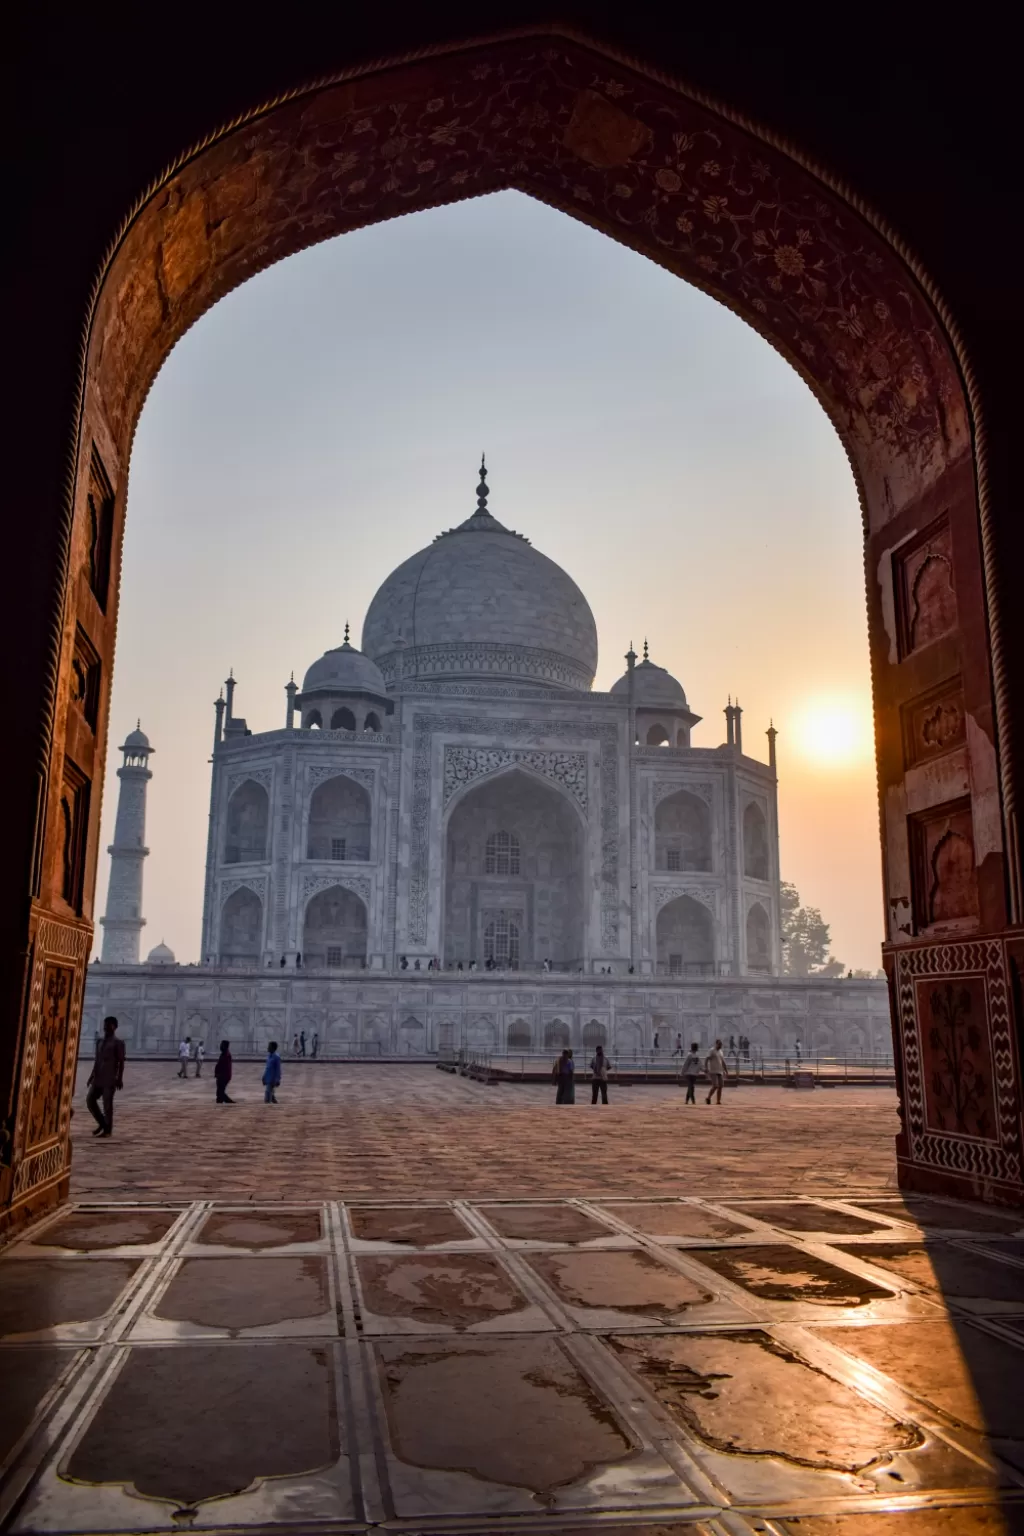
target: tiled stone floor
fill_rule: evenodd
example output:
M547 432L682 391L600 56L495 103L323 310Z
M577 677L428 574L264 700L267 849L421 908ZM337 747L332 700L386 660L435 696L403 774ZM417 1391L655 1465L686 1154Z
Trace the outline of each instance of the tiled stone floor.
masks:
M669 1134L648 1126L683 1106L623 1102L617 1156L651 1161L641 1198L632 1198L610 1155L585 1195L565 1195L590 1104L556 1117L524 1103L490 1111L491 1123L534 1128L517 1155L544 1159L531 1185L479 1175L486 1193L394 1188L381 1161L382 1191L317 1189L340 1180L345 1146L320 1170L317 1140L276 1179L256 1143L260 1176L241 1198L184 1189L197 1160L185 1129L172 1166L136 1170L173 1188L144 1202L116 1186L111 1150L129 1160L131 1118L121 1114L116 1138L80 1161L109 1181L104 1197L84 1194L0 1255L0 1526L14 1532L120 1533L182 1530L415 1533L704 1536L995 1536L1024 1529L1024 1216L887 1194L885 1175L817 1187L810 1160L787 1187L784 1149L807 1138L806 1116L856 1154L853 1112L793 1095L783 1105L724 1106L715 1131L677 1132L676 1170L669 1172ZM417 1175L475 1182L479 1144L427 1151L428 1136L457 1144L474 1105L454 1083L413 1138ZM140 1116L133 1155L170 1157L175 1118L208 1113L185 1100L162 1110L159 1134ZM743 1185L737 1139L717 1172L710 1137L728 1140L739 1111L756 1128ZM286 1147L289 1100L266 1138ZM355 1136L343 1112L337 1141ZM693 1161L690 1136L707 1138Z

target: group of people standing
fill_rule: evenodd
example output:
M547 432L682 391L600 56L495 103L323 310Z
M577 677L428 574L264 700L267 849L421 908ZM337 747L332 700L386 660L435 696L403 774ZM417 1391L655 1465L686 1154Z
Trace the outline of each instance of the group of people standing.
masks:
M293 1056L305 1058L307 1054L307 1044L305 1031L303 1030L294 1036L292 1050ZM319 1034L314 1031L311 1037L309 1055L310 1059L316 1059L319 1051Z
M685 1103L695 1103L696 1083L702 1072L706 1073L710 1087L705 1103L721 1103L723 1087L727 1076L727 1066L720 1038L702 1062L697 1043L693 1043L681 1066L680 1074L687 1086ZM572 1048L565 1047L552 1067L552 1078L556 1087L556 1104L575 1104L575 1062ZM592 1095L591 1104L608 1104L608 1085L611 1065L602 1045L598 1045L589 1065Z

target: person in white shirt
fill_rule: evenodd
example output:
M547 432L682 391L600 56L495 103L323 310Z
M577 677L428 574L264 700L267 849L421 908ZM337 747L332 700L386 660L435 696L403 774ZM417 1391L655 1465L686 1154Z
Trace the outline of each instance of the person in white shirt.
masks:
M691 1046L689 1054L685 1058L681 1067L681 1075L686 1082L687 1088L685 1103L695 1103L695 1085L701 1070L701 1064L697 1045L695 1041Z
M711 1086L705 1103L710 1104L717 1093L717 1103L721 1105L721 1097L727 1068L722 1048L722 1042L719 1038L715 1043L715 1047L708 1055L705 1061L705 1068L708 1073Z
M201 1076L201 1071L205 1056L205 1049L203 1041L198 1041L195 1048L196 1076L197 1078Z
M186 1079L188 1075L187 1068L191 1053L191 1037L185 1037L180 1043L178 1048L179 1066L178 1076Z

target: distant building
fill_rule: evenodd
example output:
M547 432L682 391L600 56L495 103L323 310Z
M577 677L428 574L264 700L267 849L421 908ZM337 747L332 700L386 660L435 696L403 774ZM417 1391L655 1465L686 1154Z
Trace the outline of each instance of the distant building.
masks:
M585 596L565 571L491 516L483 464L474 513L392 571L369 604L359 650L348 639L308 667L301 688L287 684L284 728L254 733L235 711L235 678L217 702L200 970L187 972L190 998L222 1034L235 992L253 1033L293 1028L293 1010L317 978L319 1011L302 1025L317 1029L326 1047L339 1029L355 1040L402 1032L401 1008L378 987L358 992L357 978L404 976L437 964L448 979L496 970L553 987L571 978L602 978L603 1014L590 1022L643 1046L657 1029L692 1028L662 989L686 984L710 1021L709 984L767 981L781 971L778 832L774 730L767 764L744 753L739 703L726 707L726 741L713 749L691 746L695 715L677 678L630 646L624 673L606 694L591 690L598 657L596 625ZM543 1007L528 1018L481 999L471 1026L477 1040L499 1043L545 1043ZM423 1043L464 1036L470 1022L419 994L414 1017ZM161 967L167 987L172 967L154 950L147 968Z

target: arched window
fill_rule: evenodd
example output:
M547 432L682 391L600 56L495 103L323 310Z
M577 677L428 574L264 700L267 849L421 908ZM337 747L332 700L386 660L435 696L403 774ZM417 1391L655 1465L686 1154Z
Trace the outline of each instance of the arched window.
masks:
M333 713L331 720L331 729L355 731L356 727L355 715L349 708L340 708Z
M318 730L322 729L322 718L320 712L316 709L307 712L304 718L303 723L304 728Z
M676 738L676 746L680 748L684 748L689 746L689 736L688 729L684 726L680 726L677 731Z
M510 1024L507 1035L508 1046L509 1050L529 1050L531 1043L531 1032L529 1024L525 1020L517 1019Z
M656 921L657 970L662 974L695 975L714 975L714 924L710 913L704 905L687 896L681 896L670 901L659 911Z
M308 967L365 967L367 952L367 911L364 903L355 893L336 885L315 895L306 906L303 931L303 964Z
M370 797L363 787L344 775L337 775L318 786L311 797L307 837L307 857L311 859L328 859L336 861L368 860L370 855L371 809Z
M485 961L492 961L501 969L518 970L520 961L520 928L516 917L504 912L496 912L486 919L484 929L484 947Z
M231 796L228 806L224 859L225 863L261 862L267 855L267 839L269 820L269 798L265 789L253 780L246 780Z
M647 746L668 746L671 744L669 735L664 726L659 723L654 723L649 729L647 733L646 742Z
M759 903L755 903L747 914L746 925L748 968L752 971L765 972L771 969L770 924L768 916L763 906Z
M582 1033L582 1045L587 1048L594 1048L600 1044L603 1048L607 1043L607 1032L605 1027L601 1022L592 1019L584 1027Z
M366 716L363 729L366 732L380 733L381 729L380 719L376 713L371 711Z
M262 946L263 904L259 897L247 887L240 887L228 896L221 911L220 934L220 955L222 963L229 965L258 965Z
M749 877L767 881L769 877L769 851L766 821L762 809L754 802L750 802L745 809L743 820L744 873Z
M570 1033L567 1024L558 1018L546 1024L544 1030L544 1048L561 1048L568 1047L570 1043Z
M521 866L519 837L504 831L490 833L487 839L485 851L485 874L519 876Z
M699 797L681 789L659 802L655 812L655 868L659 871L710 871L712 867L710 808Z

